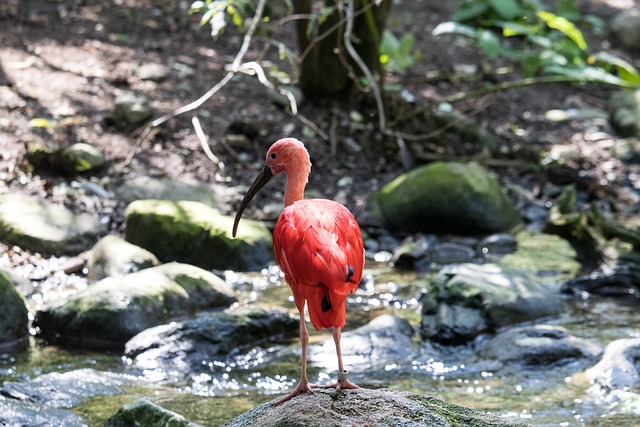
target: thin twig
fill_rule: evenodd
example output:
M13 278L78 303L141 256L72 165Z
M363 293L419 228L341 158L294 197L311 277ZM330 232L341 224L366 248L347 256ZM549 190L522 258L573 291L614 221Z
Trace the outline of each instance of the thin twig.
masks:
M193 116L192 121L193 126L196 134L201 144L203 150L209 159L215 164L218 169L215 174L215 179L220 182L226 182L230 181L230 178L224 176L225 166L223 162L213 153L208 143L206 135L203 130L201 126L200 122L197 116Z
M244 37L243 43L234 60L229 71L225 77L198 99L171 112L153 121L147 126L138 139L124 163L126 166L130 163L139 147L149 134L152 129L181 114L197 109L208 100L223 87L237 74L241 67L242 61L248 50L254 33L259 23L261 22L266 0L259 0L256 8L256 12Z
M359 55L353 46L351 40L355 16L354 15L354 0L349 0L346 9L346 23L345 32L343 36L344 44L347 51L352 58L360 68L363 73L368 80L374 95L378 112L379 126L381 131L386 131L386 117L380 88L375 80L371 71Z

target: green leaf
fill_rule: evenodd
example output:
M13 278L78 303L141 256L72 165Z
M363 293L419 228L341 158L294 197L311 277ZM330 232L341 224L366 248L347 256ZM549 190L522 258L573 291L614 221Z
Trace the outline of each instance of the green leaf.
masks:
M477 38L477 31L471 26L452 21L448 21L439 24L433 31L432 29L432 34L435 36L443 34L458 34L473 38Z
M470 21L483 15L489 10L489 5L483 1L471 1L465 3L456 11L452 17L453 21L461 22Z
M516 0L487 0L491 7L496 13L499 16L504 19L511 20L515 19L523 14L523 12Z
M490 59L495 59L501 54L508 53L503 47L498 36L492 31L488 30L480 30L478 33L478 42L481 47L486 54Z
M640 87L640 84L635 84L624 80L600 68L594 67L571 68L565 67L552 66L545 68L545 71L550 74L561 75L576 79L576 81L593 82L597 82L615 85L627 88L636 88Z
M608 52L599 52L588 57L588 62L591 63L599 62L608 65L613 66L615 69L619 78L632 83L640 84L640 73L633 65L614 55Z
M539 11L535 14L541 19L551 28L555 29L561 32L571 39L581 50L587 50L587 45L582 33L573 23L565 18L546 11Z
M52 129L57 127L57 123L58 122L43 118L33 118L28 123L29 127L40 128L47 128Z

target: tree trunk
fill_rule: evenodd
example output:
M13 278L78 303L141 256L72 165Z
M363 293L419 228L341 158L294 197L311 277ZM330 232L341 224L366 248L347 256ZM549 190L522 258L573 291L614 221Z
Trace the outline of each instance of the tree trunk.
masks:
M336 8L322 24L315 23L312 32L307 32L309 20L297 20L298 40L300 51L303 55L299 80L299 86L308 97L329 97L348 94L353 86L353 76L363 76L362 71L346 50L343 39L346 25L346 12L347 4L342 0L332 0L325 3ZM382 75L379 54L380 43L385 24L391 5L391 0L382 0L378 6L371 4L375 0L355 0L355 14L351 42L358 54L374 76L377 81L381 82ZM312 12L310 0L294 0L295 14L308 14ZM315 41L316 36L324 36L327 31L332 31L325 37ZM358 13L363 8L367 10L363 13Z

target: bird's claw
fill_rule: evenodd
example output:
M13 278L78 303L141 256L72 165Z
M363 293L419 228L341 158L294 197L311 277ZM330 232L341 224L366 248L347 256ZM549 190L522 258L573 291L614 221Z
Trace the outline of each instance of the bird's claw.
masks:
M312 388L316 387L315 385L311 385L307 382L308 383L299 383L298 386L289 393L276 401L272 403L272 406L278 406L302 393L308 393L313 394Z

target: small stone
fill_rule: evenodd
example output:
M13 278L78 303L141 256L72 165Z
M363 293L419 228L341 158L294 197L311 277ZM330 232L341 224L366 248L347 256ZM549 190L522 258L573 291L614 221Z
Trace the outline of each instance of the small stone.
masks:
M51 165L62 172L68 174L84 173L96 170L103 166L105 162L104 155L100 149L92 145L85 143L77 143L53 153L50 158Z
M116 123L130 125L137 125L148 119L153 115L153 111L149 103L149 99L144 95L138 94L131 92L125 92L116 99L114 108L111 115L112 118Z
M163 65L154 63L147 63L143 64L136 68L135 73L139 78L143 80L147 80L155 82L160 82L165 81L169 73L169 69Z
M636 50L640 48L640 5L623 10L618 13L611 19L610 24L611 31L624 46L629 49Z

